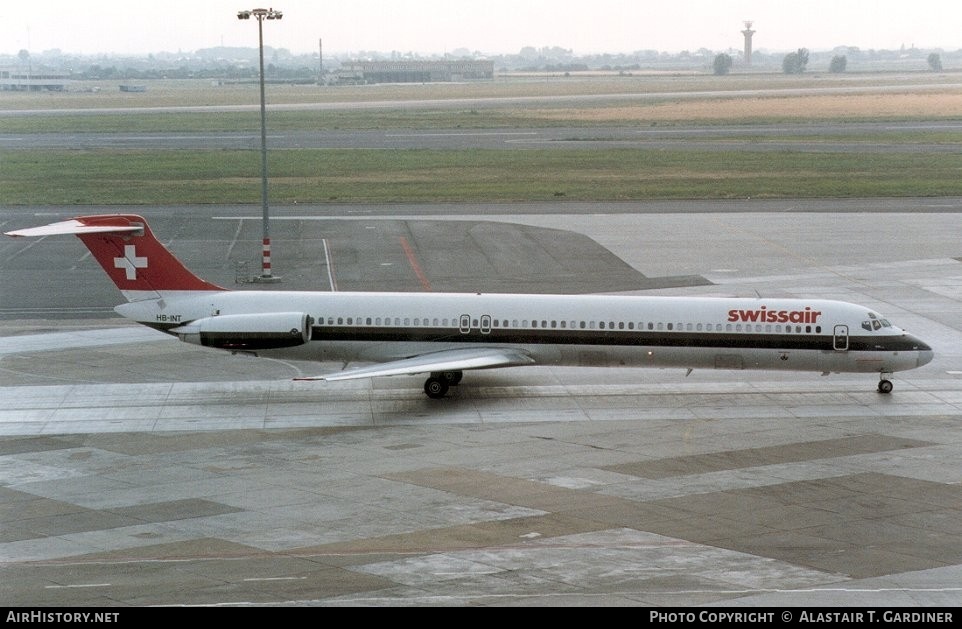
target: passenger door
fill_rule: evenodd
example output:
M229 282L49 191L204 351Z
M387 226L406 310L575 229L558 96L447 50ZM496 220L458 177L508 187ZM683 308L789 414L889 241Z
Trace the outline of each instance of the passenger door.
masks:
M847 325L834 325L833 344L833 349L837 351L847 351L849 348L849 337L848 335L849 329Z

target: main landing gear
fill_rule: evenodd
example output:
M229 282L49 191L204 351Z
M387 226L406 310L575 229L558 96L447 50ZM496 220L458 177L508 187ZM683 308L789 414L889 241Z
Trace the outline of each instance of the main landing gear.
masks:
M878 392L882 394L889 394L893 389L893 383L887 378L892 375L884 372L880 374L880 380L878 384Z
M450 386L455 386L459 384L463 376L463 372L459 371L448 371L446 372L432 372L430 376L426 381L424 385L424 390L427 396L433 399L439 399L444 397L447 393Z

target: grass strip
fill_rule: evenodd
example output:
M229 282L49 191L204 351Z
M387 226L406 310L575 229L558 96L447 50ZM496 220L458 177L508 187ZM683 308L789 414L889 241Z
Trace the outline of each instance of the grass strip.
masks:
M722 199L729 198L939 196L962 194L962 154L797 152L789 151L751 152L615 149L483 150L298 150L272 150L269 158L270 194L273 203L364 202L494 202L562 200L607 201L658 199ZM62 205L258 203L260 198L260 162L257 150L165 151L117 150L36 150L0 151L0 203L7 205Z

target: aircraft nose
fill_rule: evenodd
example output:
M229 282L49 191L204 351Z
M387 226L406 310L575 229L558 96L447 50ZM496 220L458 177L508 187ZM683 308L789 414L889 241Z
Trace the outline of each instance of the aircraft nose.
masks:
M914 347L918 353L917 366L920 367L927 364L933 360L934 356L934 352L930 346L916 337L909 335Z

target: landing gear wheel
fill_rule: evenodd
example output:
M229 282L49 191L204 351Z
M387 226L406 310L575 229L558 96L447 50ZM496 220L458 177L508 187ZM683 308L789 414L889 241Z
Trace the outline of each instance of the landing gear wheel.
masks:
M442 372L441 377L451 386L457 386L461 381L463 377L463 371L445 371L447 372Z
M433 375L427 379L424 386L424 390L427 396L433 399L439 399L444 397L448 393L449 385L444 377L438 377Z
M889 394L893 389L893 384L890 380L886 379L880 379L878 386L878 392L884 394Z

